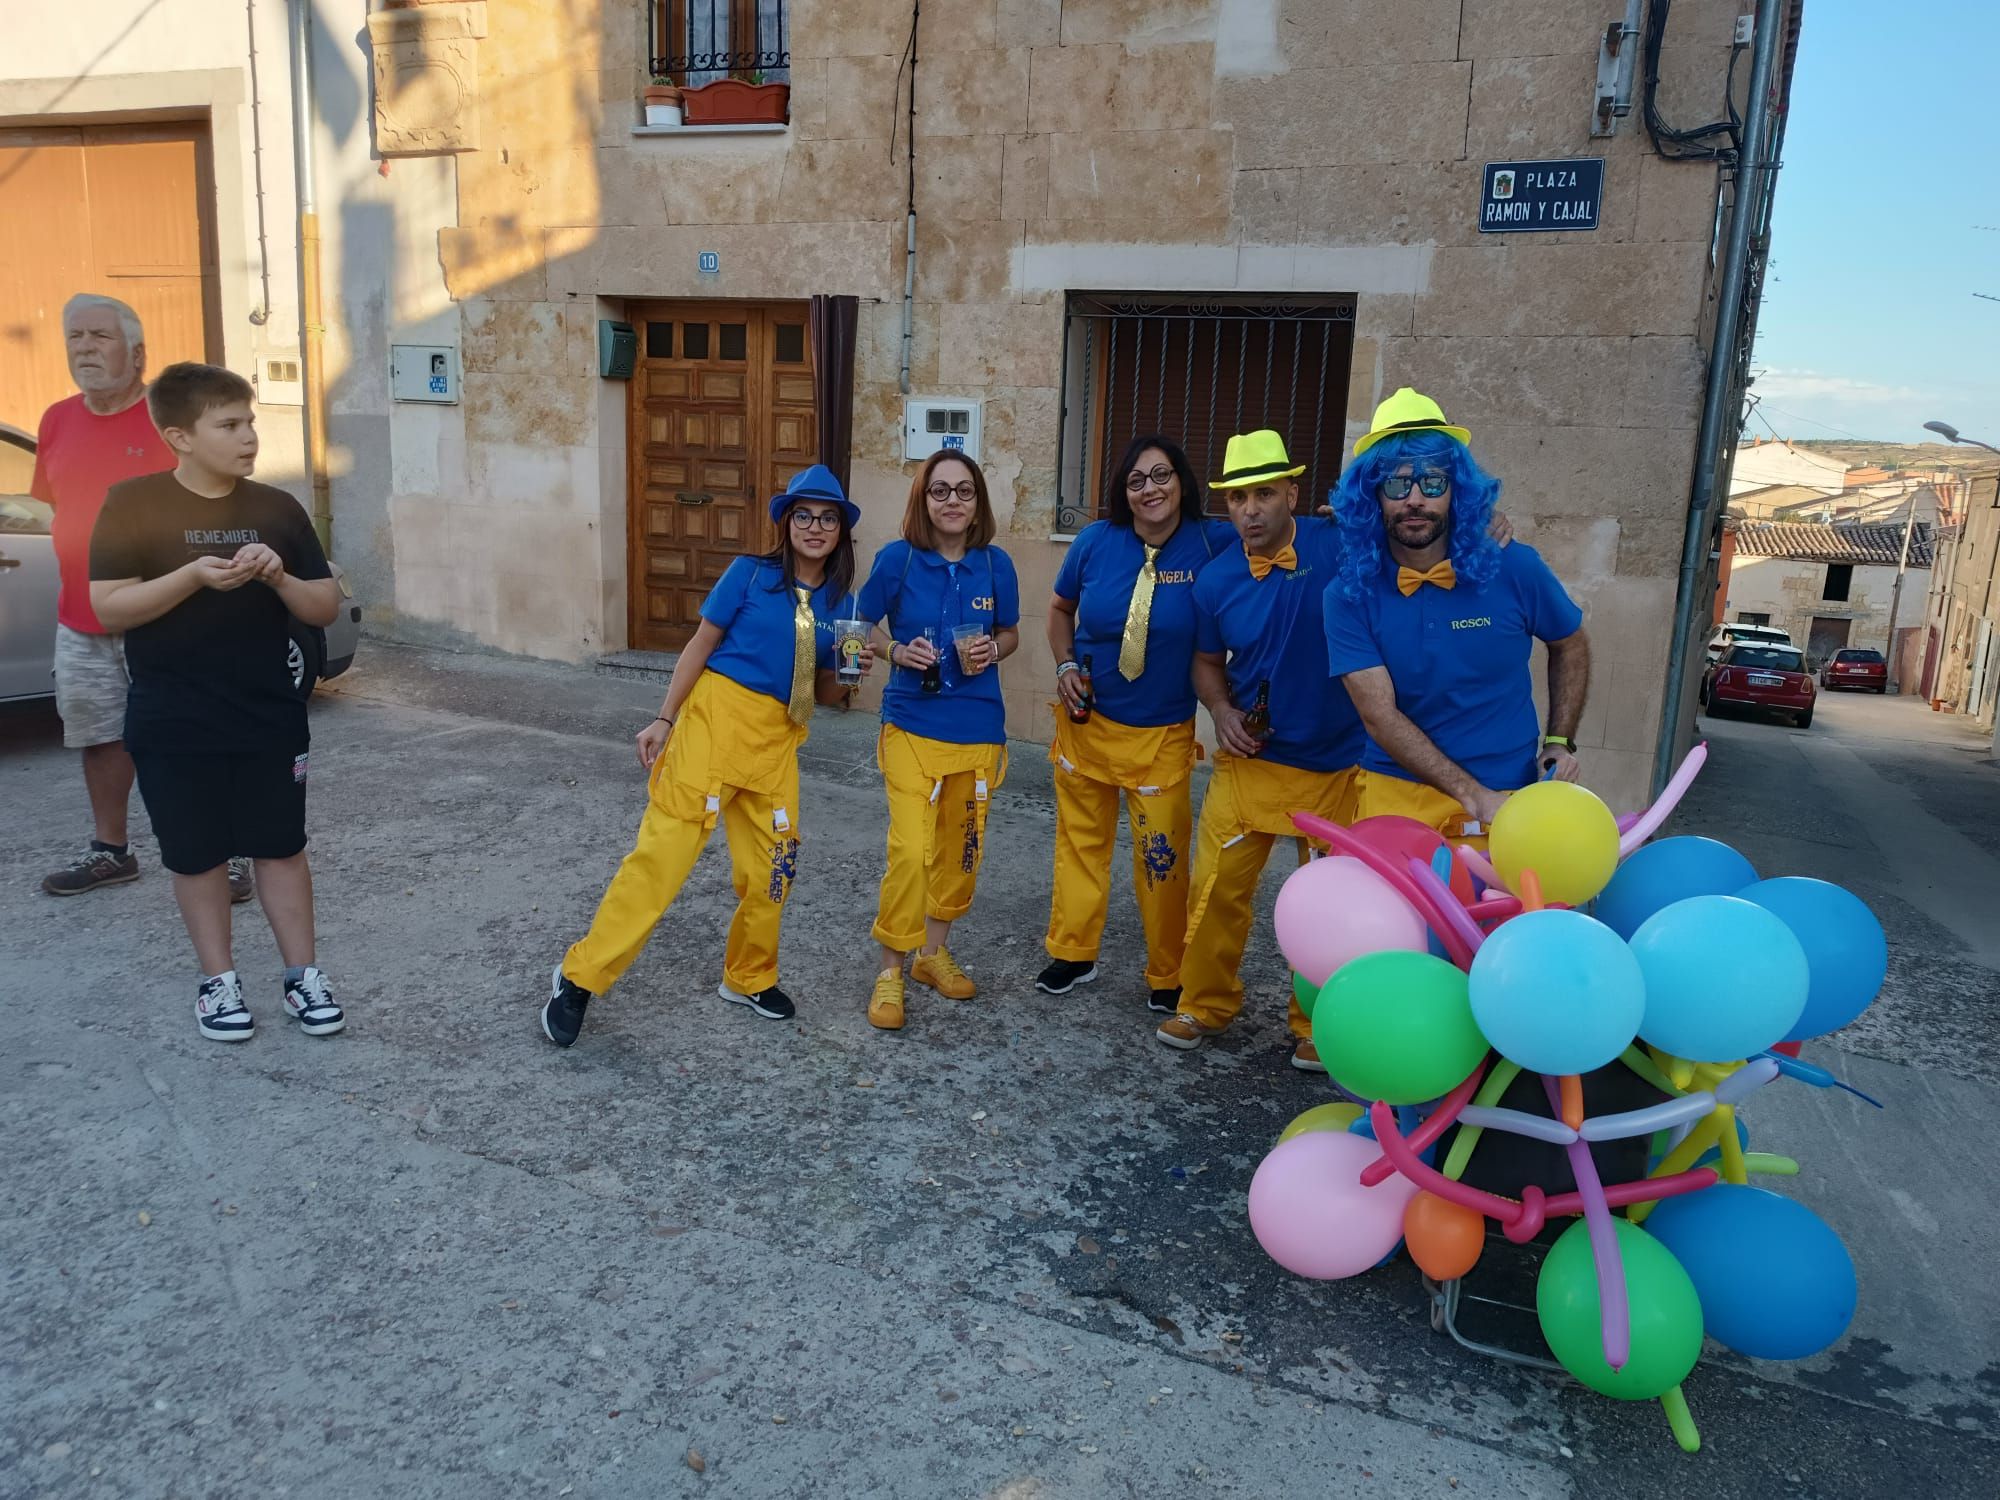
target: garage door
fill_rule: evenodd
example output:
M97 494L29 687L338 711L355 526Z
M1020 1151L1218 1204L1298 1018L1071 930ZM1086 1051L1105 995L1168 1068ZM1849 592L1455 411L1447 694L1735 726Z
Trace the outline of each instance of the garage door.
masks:
M164 123L0 130L0 420L32 432L47 404L72 393L63 346L60 309L70 296L83 290L108 294L133 305L144 323L150 372L176 360L218 358L221 350L213 179L206 122Z

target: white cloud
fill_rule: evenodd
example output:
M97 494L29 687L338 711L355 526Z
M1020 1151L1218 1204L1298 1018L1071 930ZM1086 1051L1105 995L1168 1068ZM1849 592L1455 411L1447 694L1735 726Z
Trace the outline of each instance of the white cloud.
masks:
M1775 368L1755 372L1752 388L1754 395L1780 401L1816 400L1863 406L1896 404L1925 398L1935 393L1904 386L1895 386L1808 370Z

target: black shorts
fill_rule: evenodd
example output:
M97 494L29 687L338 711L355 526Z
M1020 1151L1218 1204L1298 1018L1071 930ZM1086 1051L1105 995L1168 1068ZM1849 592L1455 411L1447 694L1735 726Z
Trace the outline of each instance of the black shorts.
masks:
M293 857L306 847L305 808L308 757L304 754L257 752L245 754L138 753L133 756L139 787L159 845L161 862L174 874L202 874L237 856L274 859Z

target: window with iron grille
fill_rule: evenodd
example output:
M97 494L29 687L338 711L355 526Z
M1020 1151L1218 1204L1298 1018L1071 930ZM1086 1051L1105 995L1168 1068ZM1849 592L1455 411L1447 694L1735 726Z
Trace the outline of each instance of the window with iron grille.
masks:
M668 77L677 86L691 88L732 76L755 82L789 82L788 7L784 0L652 0L651 75Z
M1179 440L1203 482L1218 475L1230 435L1269 427L1282 434L1293 462L1305 465L1300 491L1317 505L1336 480L1342 463L1355 305L1353 296L1071 293L1067 298L1056 533L1068 536L1102 515L1107 471L1134 435L1157 432Z

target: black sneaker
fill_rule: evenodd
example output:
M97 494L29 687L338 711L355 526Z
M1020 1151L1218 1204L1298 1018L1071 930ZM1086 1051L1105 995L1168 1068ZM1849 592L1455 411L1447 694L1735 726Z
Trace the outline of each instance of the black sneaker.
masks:
M758 1015L766 1019L779 1020L792 1018L795 1013L795 1004L782 990L774 986L759 992L750 993L738 992L725 983L717 989L720 997L732 1003L748 1006Z
M45 876L41 883L44 892L53 896L72 896L107 886L117 885L137 880L140 874L139 862L129 850L122 854L90 846L72 863Z
M1155 1013L1172 1015L1178 1012L1182 991L1180 986L1170 988L1151 990L1148 1002L1148 1009Z
M542 1027L548 1039L557 1045L566 1048L574 1044L580 1032L586 1008L593 995L566 978L558 965L553 972L551 994L541 1013Z
M306 966L300 981L285 981L283 988L284 1005L288 1013L299 1022L301 1031L308 1036L331 1035L344 1029L344 1012L335 1001L327 978L317 966Z
M240 1042L249 1040L255 1031L253 1018L243 1003L241 985L235 970L217 976L204 978L198 987L197 1006L198 1029L205 1038L222 1042Z
M1097 978L1097 969L1094 962L1078 962L1057 959L1051 962L1038 976L1035 982L1036 988L1051 995L1065 995L1077 985L1092 982Z

